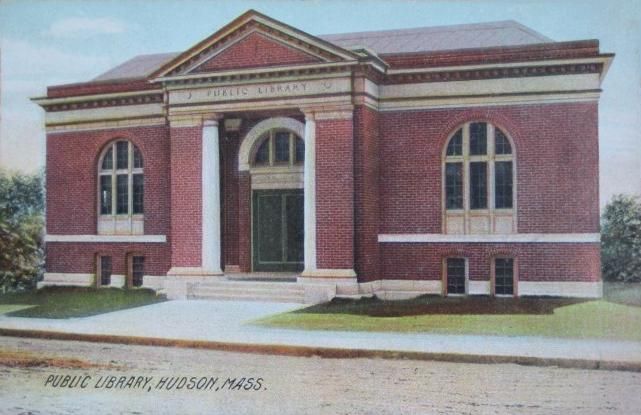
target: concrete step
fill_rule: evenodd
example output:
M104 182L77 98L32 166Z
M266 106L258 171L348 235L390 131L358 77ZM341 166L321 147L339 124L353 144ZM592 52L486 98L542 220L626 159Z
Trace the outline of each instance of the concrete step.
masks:
M303 287L295 282L275 282L253 281L232 281L224 280L222 281L214 281L200 282L195 285L194 288L227 288L250 289L284 290L298 290L303 291Z
M230 294L237 293L241 293L257 295L270 295L274 294L281 295L303 295L305 290L299 289L282 289L262 288L246 287L248 288L228 287L195 287L191 292L196 295L213 295L217 293Z
M189 298L200 300L234 301L250 301L273 302L304 304L304 296L293 296L269 295L257 296L255 295L238 293L226 294L219 294L204 295L194 296L190 296Z
M225 300L252 301L285 302L300 303L304 303L304 288L294 283L243 281L213 281L201 283L194 285L190 291L189 298L200 299Z

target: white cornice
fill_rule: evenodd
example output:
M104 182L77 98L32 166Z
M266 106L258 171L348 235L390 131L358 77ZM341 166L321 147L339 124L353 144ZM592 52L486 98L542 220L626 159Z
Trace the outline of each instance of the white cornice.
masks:
M150 90L127 92L110 93L89 95L75 96L55 98L39 97L31 98L32 101L42 106L45 105L66 104L71 103L91 101L96 100L100 100L129 97L145 95L160 94L164 93L162 89L153 89L155 90Z
M505 63L494 63L470 65L438 66L439 67L422 68L400 69L390 69L386 72L390 75L420 73L439 72L465 70L476 70L500 68L523 67L521 66L535 67L559 65L567 64L596 63L608 64L612 61L612 57L600 56L595 57L570 59L545 60L533 61L525 61Z
M275 66L267 67L232 70L193 74L179 75L169 76L156 78L151 81L152 83L170 81L195 79L212 77L241 76L257 74L262 74L274 72L284 72L296 70L320 69L347 66L354 65L358 63L357 59L348 61L306 64L283 66ZM267 78L251 80L255 82L264 82L269 81ZM333 74L322 74L322 78L335 75ZM311 77L319 77L319 74L310 74ZM230 81L233 83L238 83L243 81ZM275 79L274 82L278 82L282 79ZM186 86L193 88L194 84ZM295 77L301 77L300 75Z
M515 234L378 234L378 242L385 243L600 243L600 233L519 233Z
M467 96L424 98L410 98L390 101L382 100L378 101L377 107L380 112L415 110L424 110L450 108L463 108L497 106L516 105L531 105L565 103L590 102L598 102L601 93L588 91L589 92L557 93L517 94L491 96L493 95L478 96L472 95Z
M45 242L65 242L70 243L70 242L93 243L166 243L167 239L165 235L55 235L47 234L45 237Z

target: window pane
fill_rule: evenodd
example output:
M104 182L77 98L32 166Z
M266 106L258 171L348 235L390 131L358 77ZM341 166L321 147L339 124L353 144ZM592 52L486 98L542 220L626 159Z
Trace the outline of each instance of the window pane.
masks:
M139 149L135 146L133 146L134 158L134 168L143 168L143 162L141 153Z
M465 258L447 258L447 294L465 294Z
M258 150L255 156L255 164L268 164L269 162L269 144L270 140L269 139L265 139L258 149Z
M128 214L128 175L124 174L122 175L117 175L117 190L116 201L117 207L116 214Z
M275 162L289 162L289 142L290 134L286 132L280 132L275 134Z
M495 131L495 154L512 154L511 146L508 139L505 135L500 129L496 128Z
M512 161L506 161L504 162L495 162L495 208L512 208L513 190Z
M109 150L108 150L103 159L101 169L104 170L111 170L113 167L113 148L110 146Z
M487 209L487 162L470 162L470 209Z
M304 157L305 153L304 144L303 140L297 137L295 139L295 163L304 162Z
M143 282L144 268L144 256L133 256L132 261L132 284L134 287L138 287L142 286Z
M100 214L112 214L112 175L101 175L100 178Z
M470 155L485 155L487 152L487 123L470 123Z
M122 141L116 142L117 165L116 169L127 169L129 164L128 161L128 142Z
M513 295L514 290L513 267L514 262L512 258L495 258L495 293L499 295Z
M111 261L111 256L100 256L100 284L104 286L110 285L111 281L112 266Z
M144 198L144 176L141 174L134 174L133 177L133 214L143 214Z
M463 209L463 184L462 163L446 163L446 209Z
M460 128L451 138L447 148L446 155L449 156L462 156L462 131Z

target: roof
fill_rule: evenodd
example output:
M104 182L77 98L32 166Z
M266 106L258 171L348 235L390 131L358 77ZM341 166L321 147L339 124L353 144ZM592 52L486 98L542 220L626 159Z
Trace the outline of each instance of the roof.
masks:
M441 51L448 50L525 45L553 42L553 40L515 21L510 20L494 22L394 30L376 31L323 35L318 37L347 49L361 48L365 47L372 50L378 54L386 54Z
M143 55L139 55L113 68L93 79L92 81L102 81L133 78L143 78L149 75L160 66L177 56L178 52L166 53Z
M462 49L525 45L554 42L552 40L529 28L515 21L504 21L484 23L392 30L322 35L317 37L346 49L354 49L367 48L378 54L390 54L420 52L427 52ZM144 78L148 76L181 53L177 52L137 56L96 77L91 81L103 81L127 79Z

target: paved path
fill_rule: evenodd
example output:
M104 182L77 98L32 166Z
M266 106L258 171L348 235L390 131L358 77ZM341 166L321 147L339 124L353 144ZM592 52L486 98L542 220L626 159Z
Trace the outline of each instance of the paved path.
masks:
M147 337L267 345L281 345L346 349L457 354L483 356L517 356L547 359L574 359L607 362L628 362L641 366L641 343L620 341L564 339L536 337L418 334L328 331L308 331L259 327L247 323L271 314L289 311L302 306L274 303L190 300L192 301L172 301L90 317L61 320L11 317L0 315L0 329L38 330L71 333Z

